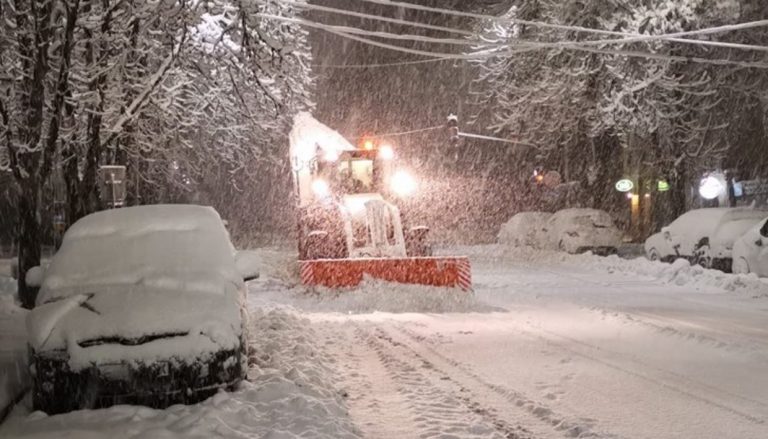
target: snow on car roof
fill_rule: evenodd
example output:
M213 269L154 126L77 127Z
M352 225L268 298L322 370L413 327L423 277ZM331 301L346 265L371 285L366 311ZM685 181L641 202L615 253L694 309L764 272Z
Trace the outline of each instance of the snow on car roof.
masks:
M608 213L602 210L590 208L569 208L567 209L560 210L552 214L561 217L571 217L588 215L589 216L610 216Z
M670 225L676 229L692 231L701 231L700 233L711 233L721 221L728 220L753 219L768 216L768 212L751 208L739 207L740 208L719 207L714 208L709 208L695 209L687 212L679 217Z
M241 282L234 265L234 250L218 213L210 207L186 205L150 205L103 211L87 216L76 222L66 233L61 247L52 260L44 279L38 303L58 297L76 294L84 287L112 285L145 285L166 289L181 288L198 291L219 291L223 280Z

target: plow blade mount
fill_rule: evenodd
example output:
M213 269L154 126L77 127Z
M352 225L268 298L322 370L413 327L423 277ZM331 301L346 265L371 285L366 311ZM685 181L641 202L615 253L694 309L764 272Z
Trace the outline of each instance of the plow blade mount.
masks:
M302 284L323 286L331 288L352 287L359 285L365 276L392 282L443 287L455 287L467 291L471 291L471 274L470 263L467 257L414 257L410 258L374 258L352 259L327 259L300 261L301 275Z

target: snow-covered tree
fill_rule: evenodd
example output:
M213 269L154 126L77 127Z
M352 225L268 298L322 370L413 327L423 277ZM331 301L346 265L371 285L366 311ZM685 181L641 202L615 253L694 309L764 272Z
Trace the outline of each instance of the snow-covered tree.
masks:
M727 158L735 155L738 146L732 141L739 138L737 127L740 120L759 104L767 75L759 70L694 62L644 59L617 56L606 58L607 79L604 84L597 130L610 130L618 134L623 146L635 159L641 172L649 182L663 177L672 184L671 199L668 207L674 216L684 210L687 186L703 172L729 166ZM618 13L605 22L606 27L633 34L652 35L685 31L759 19L747 6L749 2L715 2L707 0L667 1L657 0ZM675 56L750 61L755 53L691 44L674 44L662 41L627 44L626 49L642 50L648 53ZM721 41L765 45L767 35L764 31L752 30L719 36Z
M310 68L306 34L294 25L278 24L258 18L257 12L293 16L295 9L276 0L233 2L229 1L141 0L126 2L118 0L14 0L0 5L0 172L11 172L19 192L18 199L21 273L39 263L41 235L41 194L55 168L66 186L70 222L98 208L97 171L102 164L127 164L131 202L171 200L170 191L194 191L196 184L213 174L230 173L230 183L245 174L254 175L252 161L275 161L292 114L309 106ZM34 298L28 294L22 274L19 288L28 307Z
M516 138L522 142L521 146L508 149L506 160L499 162L501 169L513 169L526 180L534 168L540 166L558 170L566 181L580 180L587 186L604 179L615 167L604 165L613 148L612 138L596 133L591 129L597 116L598 86L604 74L604 58L598 54L581 52L556 47L540 48L536 45L583 40L589 35L519 24L513 20L525 20L592 28L599 27L601 17L608 17L620 7L619 2L611 0L597 0L592 2L570 1L516 1L498 20L479 23L478 35L483 42L472 50L496 55L475 60L476 74L472 92L474 112L473 123L481 129L489 129L504 137ZM590 193L600 199L600 186Z

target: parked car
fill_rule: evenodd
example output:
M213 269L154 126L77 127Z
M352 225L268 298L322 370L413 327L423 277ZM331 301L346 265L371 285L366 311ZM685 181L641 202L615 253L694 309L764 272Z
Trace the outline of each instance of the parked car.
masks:
M602 210L583 208L572 208L562 210L555 213L547 220L544 230L547 238L546 247L575 254L589 251L604 255L617 253L619 247L622 241L622 233L616 226L610 214Z
M32 395L34 408L52 414L78 409L103 407L115 404L139 404L159 408L178 403L195 403L212 395L222 388L231 389L244 378L247 370L246 318L244 274L237 270L234 249L218 213L209 207L177 205L158 205L126 208L95 213L79 220L66 232L61 246L44 272L36 306L27 317L28 337L33 385Z
M768 212L750 208L704 208L687 212L679 217L669 225L647 239L645 243L645 249L648 259L669 262L678 258L683 258L707 268L717 268L726 271L730 270L734 242L763 218L768 217Z
M768 219L763 219L734 243L733 250L733 261L732 268L733 272L742 274L755 273L759 276L768 276Z
M506 223L501 226L498 236L498 242L505 245L520 246L541 247L542 243L546 241L547 237L544 231L547 221L553 214L545 212L522 212L515 215Z

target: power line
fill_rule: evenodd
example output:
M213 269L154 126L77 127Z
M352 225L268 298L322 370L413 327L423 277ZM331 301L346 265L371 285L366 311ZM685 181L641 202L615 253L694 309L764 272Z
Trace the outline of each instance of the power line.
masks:
M352 35L346 31L352 28L357 34L378 36L395 34L370 31L350 27L328 25L307 20L266 14L255 14L263 18L290 22L323 30L341 37L353 40L361 43L406 53L442 59L470 60L497 57L505 57L529 51L544 49L568 49L601 54L616 55L648 59L718 65L729 65L746 68L757 68L764 69L768 68L768 63L757 61L737 61L725 59L711 59L707 58L672 55L626 50L600 49L586 47L576 42L550 43L531 43L520 48L504 50L485 50L467 54L460 54L419 50L385 43L358 36Z
M483 43L478 40L447 38L438 38L420 35L408 34L397 34L388 32L367 30L354 27L327 24L300 18L279 16L271 14L258 13L254 16L268 19L292 22L300 24L305 24L311 27L317 27L322 26L326 28L350 34L363 35L381 38L443 44L458 45L464 45L469 46Z
M513 144L519 144L523 145L536 147L536 145L531 143L527 142L520 141L495 137L468 133L460 132L457 134L461 137L471 138L475 139L493 141L506 143Z
M462 54L426 51L417 49L413 49L381 42L358 36L342 31L338 30L339 26L328 25L307 20L259 13L255 16L273 20L289 22L323 30L329 33L366 44L389 49L406 53L442 59L454 59L463 60L502 56L514 54L538 49L535 47L527 47L519 49L485 53ZM366 35L377 32L360 30L357 30Z
M400 62L384 63L362 64L312 64L311 67L326 68L336 68L340 69L347 68L369 68L390 67L437 62L452 60L448 58L429 58L427 59Z
M439 38L409 34L397 34L388 32L367 30L354 27L325 24L299 18L278 16L269 14L259 13L255 16L270 19L288 21L297 23L306 24L311 27L325 26L329 29L351 34L362 35L388 39L403 40L453 45L462 45L488 47L509 47L510 43L486 42L467 39ZM522 40L518 41L520 47L529 46L534 46L542 48L560 48L564 46L595 46L611 44L623 44L654 39L661 39L663 36L639 36L631 38L603 40L573 41L568 41L549 43ZM768 47L733 43L692 40L683 40L690 43L748 50L756 50L768 52Z
M459 55L443 53L437 53L405 48L331 30L323 29L330 33L366 44L412 54L450 59L468 60L499 57L506 57L525 52L542 49L569 49L600 54L614 55L666 61L689 62L722 66L732 66L748 68L768 69L768 63L752 61L739 61L724 59L710 59L704 58L650 53L646 52L605 49L599 49L569 45L564 45L560 47L529 47L522 49L491 52L479 52L472 54Z
M400 136L413 134L435 130L445 128L444 124L430 127L399 132L379 134L363 136L358 136L357 139L368 137L396 137Z
M509 22L539 27L605 35L619 36L624 38L550 43L543 43L521 40L520 44L552 44L554 48L567 44L575 44L593 46L612 44L627 44L639 42L661 41L667 41L686 44L768 52L768 46L753 45L737 43L679 38L685 36L690 36L729 32L768 26L768 20L764 20L665 34L645 35L572 26L560 25L511 18L499 17L405 3L393 2L382 0L359 0L362 1L417 10L434 12L451 15L455 15L498 22ZM458 29L384 17L376 15L349 11L328 7L297 2L293 0L283 0L281 2L303 8L387 22L459 34L467 36L475 36L474 32ZM463 40L420 37L420 40L439 43L464 45L469 43ZM410 39L416 36L407 37L389 33L381 32L383 38ZM357 29L354 33L362 34L363 30Z
M408 26L451 33L468 36L475 36L473 32L456 29L442 26L432 25L416 22L386 17L333 8L312 4L299 2L292 0L280 0L280 3L294 6L305 9L333 13L341 15L352 16L360 18L369 19Z
M688 43L695 42L699 44L700 40L679 39L678 37L722 33L768 26L768 19L742 23L667 34L653 35L643 35L596 29L577 26L560 25L534 21L503 17L432 7L409 3L397 2L386 0L358 0L360 1L407 9L423 11L463 17L501 22L507 22L557 30L630 37L627 42L634 42L661 39L668 40L673 39L677 42ZM620 40L613 40L616 42L625 43Z

